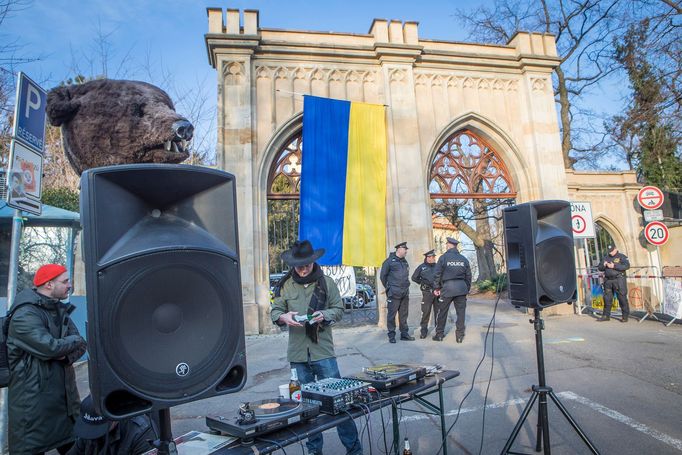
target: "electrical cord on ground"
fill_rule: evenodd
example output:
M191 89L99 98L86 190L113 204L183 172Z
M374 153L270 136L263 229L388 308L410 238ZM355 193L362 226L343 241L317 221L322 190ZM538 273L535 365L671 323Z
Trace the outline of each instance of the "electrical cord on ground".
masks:
M495 305L495 309L493 313L492 322L491 354L491 367L483 403L481 436L478 455L481 455L483 447L485 428L486 407L494 369L495 353L494 349L496 321L496 314L497 304L501 295L502 288L501 283L502 279L502 275L499 273L498 278L496 292L497 290L497 296Z
M474 371L470 388L462 399L459 404L455 420L448 429L442 441L441 445L436 452L437 454L441 452L443 447L447 443L447 438L452 430L455 426L459 418L463 404L473 390L475 384L475 380L478 372L487 355L488 336L494 323L499 302L501 295L501 290L498 286L498 291L494 306L493 314L487 327L486 334L484 338L484 347L483 354ZM501 276L497 279L501 281Z

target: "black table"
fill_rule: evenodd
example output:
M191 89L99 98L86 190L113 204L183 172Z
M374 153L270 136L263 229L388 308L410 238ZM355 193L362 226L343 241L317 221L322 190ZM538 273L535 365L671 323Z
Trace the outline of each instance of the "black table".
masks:
M372 412L391 404L393 427L393 441L394 453L398 455L400 446L400 439L398 413L398 409L440 416L442 441L446 438L443 392L443 383L460 375L459 371L451 370L445 370L440 372L392 389L376 400L366 404ZM324 414L302 423L298 423L262 436L271 443L258 438L252 443L245 446L238 442L216 451L211 455L240 455L267 454L306 439L311 436L337 426L341 422L351 419L348 414L343 413L335 416ZM402 408L401 404L414 401L424 406L428 410ZM354 406L348 413L354 418L363 417L366 413ZM430 403L424 397L438 393L438 404ZM443 455L447 455L447 446L443 443Z

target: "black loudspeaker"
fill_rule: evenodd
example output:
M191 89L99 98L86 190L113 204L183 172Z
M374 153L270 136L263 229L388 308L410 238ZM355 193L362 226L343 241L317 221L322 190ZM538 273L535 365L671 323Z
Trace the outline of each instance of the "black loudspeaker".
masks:
M542 308L560 303L577 301L577 288L570 203L566 201L535 201L505 208L503 214L508 277L509 294L512 305L534 308Z
M89 363L89 384L96 408L109 418L119 419L196 400L241 390L247 379L234 176L221 171L183 165L140 164L103 167L86 171L81 177L81 216L87 291Z

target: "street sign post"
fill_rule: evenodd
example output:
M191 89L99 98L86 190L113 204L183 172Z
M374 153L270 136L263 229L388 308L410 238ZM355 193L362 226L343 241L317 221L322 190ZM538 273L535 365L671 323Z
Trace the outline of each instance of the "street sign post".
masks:
M595 237L595 231L590 202L571 202L571 213L573 236L575 238L591 238Z
M36 151L24 146L23 144L17 141L12 141L10 154L11 158L10 167L8 173L8 189L7 202L8 206L35 214L40 216L42 209L41 199L42 163L42 155Z
M17 97L15 107L14 126L14 134L15 138L42 153L44 149L45 137L47 92L23 73L19 71L17 86Z
M654 245L659 246L664 245L667 241L669 237L669 233L668 229L666 225L659 221L653 221L645 226L644 230L645 236L648 242Z
M648 210L653 210L658 209L662 205L664 201L664 197L662 191L658 188L654 186L644 186L639 192L637 198L638 202L643 209Z

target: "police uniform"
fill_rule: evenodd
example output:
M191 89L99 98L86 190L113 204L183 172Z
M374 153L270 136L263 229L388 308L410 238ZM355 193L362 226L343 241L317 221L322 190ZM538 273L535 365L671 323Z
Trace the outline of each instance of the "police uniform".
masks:
M440 293L437 305L436 322L436 333L432 340L443 341L450 303L453 301L457 316L456 325L456 342L462 343L465 332L465 320L466 298L471 285L472 276L469 261L457 251L456 245L460 242L448 236L447 240L452 246L439 259L436 265L434 283Z
M625 271L629 269L630 265L629 260L626 255L618 252L614 255L610 254L617 248L613 245L607 246L608 252L599 264L598 269L604 273L604 310L600 321L606 321L610 319L610 316L614 293L617 295L618 300L622 313L622 322L627 322L629 317L629 306L627 294L627 287ZM604 264L608 262L614 264L613 268L608 267Z
M428 257L435 257L435 250L431 250L424 254L425 258L423 263L415 269L411 278L413 282L419 284L422 293L421 312L421 318L420 325L421 329L420 338L425 338L428 332L428 327L431 313L437 299L433 292L435 288L434 284L435 272L435 263L426 262ZM433 311L435 319L436 311Z
M395 343L395 318L397 313L399 320L399 329L401 334L400 339L410 341L415 339L409 335L408 319L409 305L409 265L405 258L399 258L394 251L383 263L380 272L380 279L386 291L387 299L387 320L388 338L391 343ZM403 248L408 249L405 241L395 246L395 249Z

